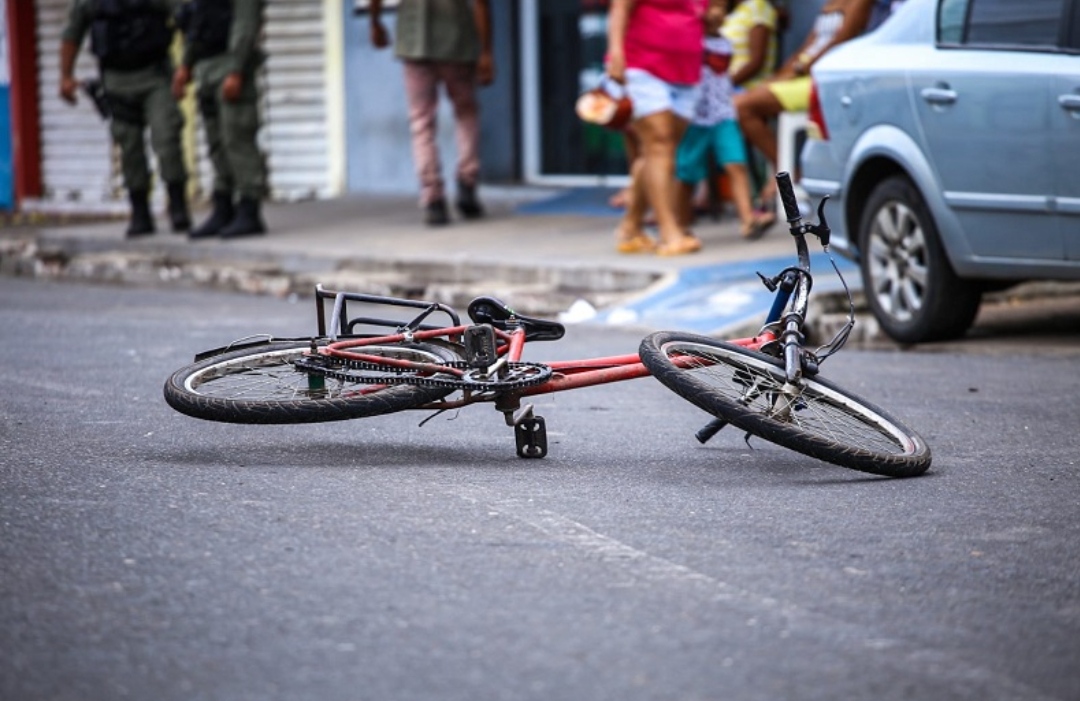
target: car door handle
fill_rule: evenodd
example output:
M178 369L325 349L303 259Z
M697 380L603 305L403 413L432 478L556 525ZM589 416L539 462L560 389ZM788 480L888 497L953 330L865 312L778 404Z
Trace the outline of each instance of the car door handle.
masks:
M957 99L957 94L954 90L944 87L936 87L932 88L925 88L921 90L920 95L928 103L939 105L946 105L955 103Z
M1058 96L1059 105L1066 110L1071 111L1080 111L1080 94L1064 94Z

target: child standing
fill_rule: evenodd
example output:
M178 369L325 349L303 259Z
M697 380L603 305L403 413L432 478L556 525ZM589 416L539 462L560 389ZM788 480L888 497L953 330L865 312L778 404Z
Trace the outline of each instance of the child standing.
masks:
M693 217L692 200L695 186L708 178L710 154L729 178L732 196L741 224L741 235L748 240L759 238L776 222L775 214L755 213L752 207L745 146L733 104L733 86L728 71L732 55L732 44L718 33L726 15L725 3L711 4L705 18L704 61L698 98L693 119L678 147L676 158L676 176L679 182L679 213L683 226L689 226Z

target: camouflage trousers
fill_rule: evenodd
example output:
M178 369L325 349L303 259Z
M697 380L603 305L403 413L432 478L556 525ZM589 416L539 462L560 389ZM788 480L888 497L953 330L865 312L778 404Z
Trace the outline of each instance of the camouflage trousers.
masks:
M257 138L260 122L256 76L246 74L240 97L235 101L227 101L221 97L221 81L201 83L198 88L199 107L206 135L206 140L214 171L213 191L219 193L236 193L243 198L262 199L267 191L265 159L258 147Z
M125 187L130 191L150 191L152 178L146 151L146 132L149 127L151 144L162 181L169 184L186 182L187 176L182 145L183 117L171 93L169 79L164 74L159 82L128 87L121 81L112 81L106 96L112 115L110 126L111 137L121 151L121 165Z

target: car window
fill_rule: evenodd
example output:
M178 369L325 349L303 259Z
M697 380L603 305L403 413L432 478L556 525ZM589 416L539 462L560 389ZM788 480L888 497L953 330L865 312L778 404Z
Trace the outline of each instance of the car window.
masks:
M1071 21L1069 24L1069 40L1066 45L1071 48L1074 52L1080 48L1080 6L1074 4L1072 11Z
M1015 47L1056 47L1060 43L1063 13L1067 0L1027 0L1020 2L1013 0L943 0L939 6L938 21L938 39L943 44L1002 48Z

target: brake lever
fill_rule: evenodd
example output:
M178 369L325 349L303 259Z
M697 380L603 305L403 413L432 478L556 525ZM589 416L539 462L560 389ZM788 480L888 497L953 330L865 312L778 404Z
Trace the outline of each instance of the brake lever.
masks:
M797 226L793 225L792 234L796 235L800 234L804 235L809 234L817 237L820 241L823 247L827 248L829 244L831 234L831 230L827 222L825 215L824 208L829 196L825 195L820 202L817 209L817 214L818 224L813 224L804 221L798 224Z
M824 209L825 205L829 198L829 195L824 195L817 208L817 214L818 224L809 226L810 233L814 234L820 241L823 247L828 247L831 234L831 230L827 222Z

